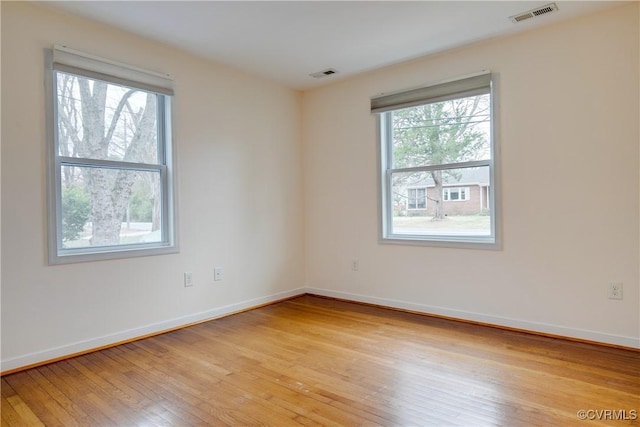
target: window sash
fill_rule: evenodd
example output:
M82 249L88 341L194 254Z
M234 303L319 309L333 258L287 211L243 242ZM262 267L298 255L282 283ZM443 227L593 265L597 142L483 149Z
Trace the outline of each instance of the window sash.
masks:
M88 253L120 252L128 250L158 247L160 245L166 245L170 244L168 232L169 232L169 225L166 220L169 214L169 208L164 191L161 191L160 197L161 199L161 239L159 242L139 243L132 243L112 245L106 245L72 248L65 248L63 242L63 229L62 200L59 196L56 201L57 205L57 236L58 256L80 255ZM61 175L62 167L66 166L77 167L87 167L104 168L116 170L156 172L160 175L160 185L164 190L168 183L168 168L164 165L146 165L132 164L132 166L120 166L116 167L113 162L100 165L99 162L71 162L59 161L59 166L57 169Z
M413 241L427 243L432 242L453 243L470 244L479 243L497 245L496 225L497 217L497 213L495 207L494 190L489 189L489 204L488 208L491 213L491 233L489 237L461 236L442 236L419 234L414 235L404 234L401 235L393 232L393 204L390 195L393 194L392 189L393 185L392 180L393 174L399 172L408 172L404 169L388 169L384 171L384 177L382 185L381 194L382 212L381 210L382 231L381 240ZM490 167L490 188L495 186L495 175L491 170L493 167L493 160L482 160L487 164L477 165L475 161L472 165L467 167L487 166ZM436 170L460 169L460 164L453 164L452 167L443 167L439 164ZM426 167L409 168L408 173L417 168L419 172ZM443 201L448 201L443 197Z

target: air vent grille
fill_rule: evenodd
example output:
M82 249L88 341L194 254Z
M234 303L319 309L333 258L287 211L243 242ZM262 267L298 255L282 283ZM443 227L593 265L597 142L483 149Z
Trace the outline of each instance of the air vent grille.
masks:
M338 73L339 72L335 69L333 68L329 68L315 73L310 74L311 77L318 79L327 77L334 74Z
M548 13L552 12L555 10L557 10L557 6L555 9L553 7L547 6L540 9L537 9L532 12L533 15L537 16Z
M525 12L512 16L510 18L512 22L516 23L532 18L542 15L550 13L558 10L558 6L554 3L548 4L535 9Z

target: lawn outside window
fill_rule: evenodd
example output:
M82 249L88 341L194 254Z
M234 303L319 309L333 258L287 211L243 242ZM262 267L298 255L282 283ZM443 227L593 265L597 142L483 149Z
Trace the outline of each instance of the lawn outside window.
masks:
M53 264L160 254L177 251L175 227L171 133L171 112L172 82L167 76L134 68L61 47L55 47L51 52L48 84L50 116L48 211L49 264Z
M380 195L381 241L392 243L414 243L438 246L483 248L499 249L496 193L496 173L492 74L485 72L479 74L422 88L374 97L371 101L371 111L378 116L380 152Z

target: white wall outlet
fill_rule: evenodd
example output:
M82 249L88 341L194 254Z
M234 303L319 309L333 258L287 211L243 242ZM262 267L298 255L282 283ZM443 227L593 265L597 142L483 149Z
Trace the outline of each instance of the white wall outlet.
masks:
M623 284L618 282L614 283L613 282L608 284L608 297L609 299L613 299L622 300L623 298Z
M223 280L224 273L223 268L219 267L215 267L217 268L214 268L214 281L219 281Z
M193 280L192 273L190 272L185 272L184 275L184 287L189 287L193 286Z
M352 259L351 267L352 271L359 271L359 260L355 259L353 261Z

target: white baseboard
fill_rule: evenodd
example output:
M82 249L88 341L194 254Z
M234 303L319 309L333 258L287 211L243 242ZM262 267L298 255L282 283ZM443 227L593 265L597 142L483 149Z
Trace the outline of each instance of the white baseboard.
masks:
M350 301L366 303L423 313L476 322L492 325L563 337L640 349L640 339L636 337L630 337L559 326L543 323L533 322L503 317L426 305L349 293L308 287L304 290L309 294L337 298Z
M511 328L577 339L640 349L640 339L636 338L540 323L426 305L316 288L298 288L205 311L104 336L0 361L0 372L6 372L85 352L134 339L175 329L191 324L214 319L276 301L302 295L306 293L352 301L372 304L423 313Z
M299 288L229 305L206 311L140 327L104 336L54 348L0 361L0 372L4 373L13 370L50 361L64 357L89 351L95 349L130 340L175 329L187 325L218 318L241 311L280 300L305 294L305 288Z

